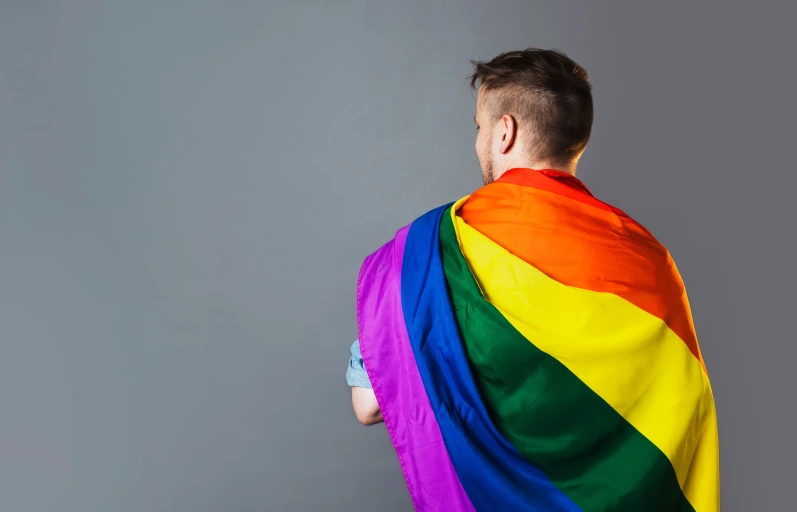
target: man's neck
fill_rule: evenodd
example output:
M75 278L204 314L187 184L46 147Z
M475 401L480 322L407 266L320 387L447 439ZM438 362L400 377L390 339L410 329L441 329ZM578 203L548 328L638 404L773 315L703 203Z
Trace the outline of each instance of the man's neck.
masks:
M564 166L546 161L535 161L533 162L519 162L508 165L498 172L494 172L494 180L498 180L504 173L512 169L519 168L539 170L547 169L550 170L555 170L575 176L576 172L576 167L577 161L567 166Z

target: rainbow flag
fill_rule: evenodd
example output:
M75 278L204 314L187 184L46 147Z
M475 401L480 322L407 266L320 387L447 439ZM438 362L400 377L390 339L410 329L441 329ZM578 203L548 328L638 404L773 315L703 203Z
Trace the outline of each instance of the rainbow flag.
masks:
M562 172L514 169L472 195L424 214L364 261L357 285L358 334L365 364L416 511L682 511L713 512L719 510L719 463L717 421L711 388L695 334L685 288L670 254L648 231L623 212L594 198L579 180Z

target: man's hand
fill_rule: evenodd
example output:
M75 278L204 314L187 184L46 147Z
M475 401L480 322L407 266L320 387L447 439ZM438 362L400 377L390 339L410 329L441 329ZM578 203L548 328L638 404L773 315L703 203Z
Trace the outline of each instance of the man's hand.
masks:
M356 417L360 423L367 426L376 424L382 422L383 418L374 393L373 389L357 387L352 387L352 403Z

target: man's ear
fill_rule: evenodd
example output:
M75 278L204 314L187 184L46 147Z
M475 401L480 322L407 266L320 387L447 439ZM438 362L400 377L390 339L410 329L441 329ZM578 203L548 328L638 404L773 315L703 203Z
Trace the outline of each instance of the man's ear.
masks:
M517 125L513 117L506 113L500 120L501 131L502 131L499 149L500 153L505 154L511 149L517 137Z

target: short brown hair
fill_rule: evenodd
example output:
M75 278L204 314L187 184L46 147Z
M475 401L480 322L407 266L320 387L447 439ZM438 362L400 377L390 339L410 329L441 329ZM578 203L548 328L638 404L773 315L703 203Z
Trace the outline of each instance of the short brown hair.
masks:
M472 88L478 90L477 85L484 86L485 110L492 124L505 114L513 115L519 127L527 126L535 142L530 149L531 156L539 160L547 160L559 164L570 162L582 153L590 137L593 118L593 107L590 81L586 70L560 51L529 48L525 50L502 53L488 62L471 61L475 68L473 74L468 77Z

